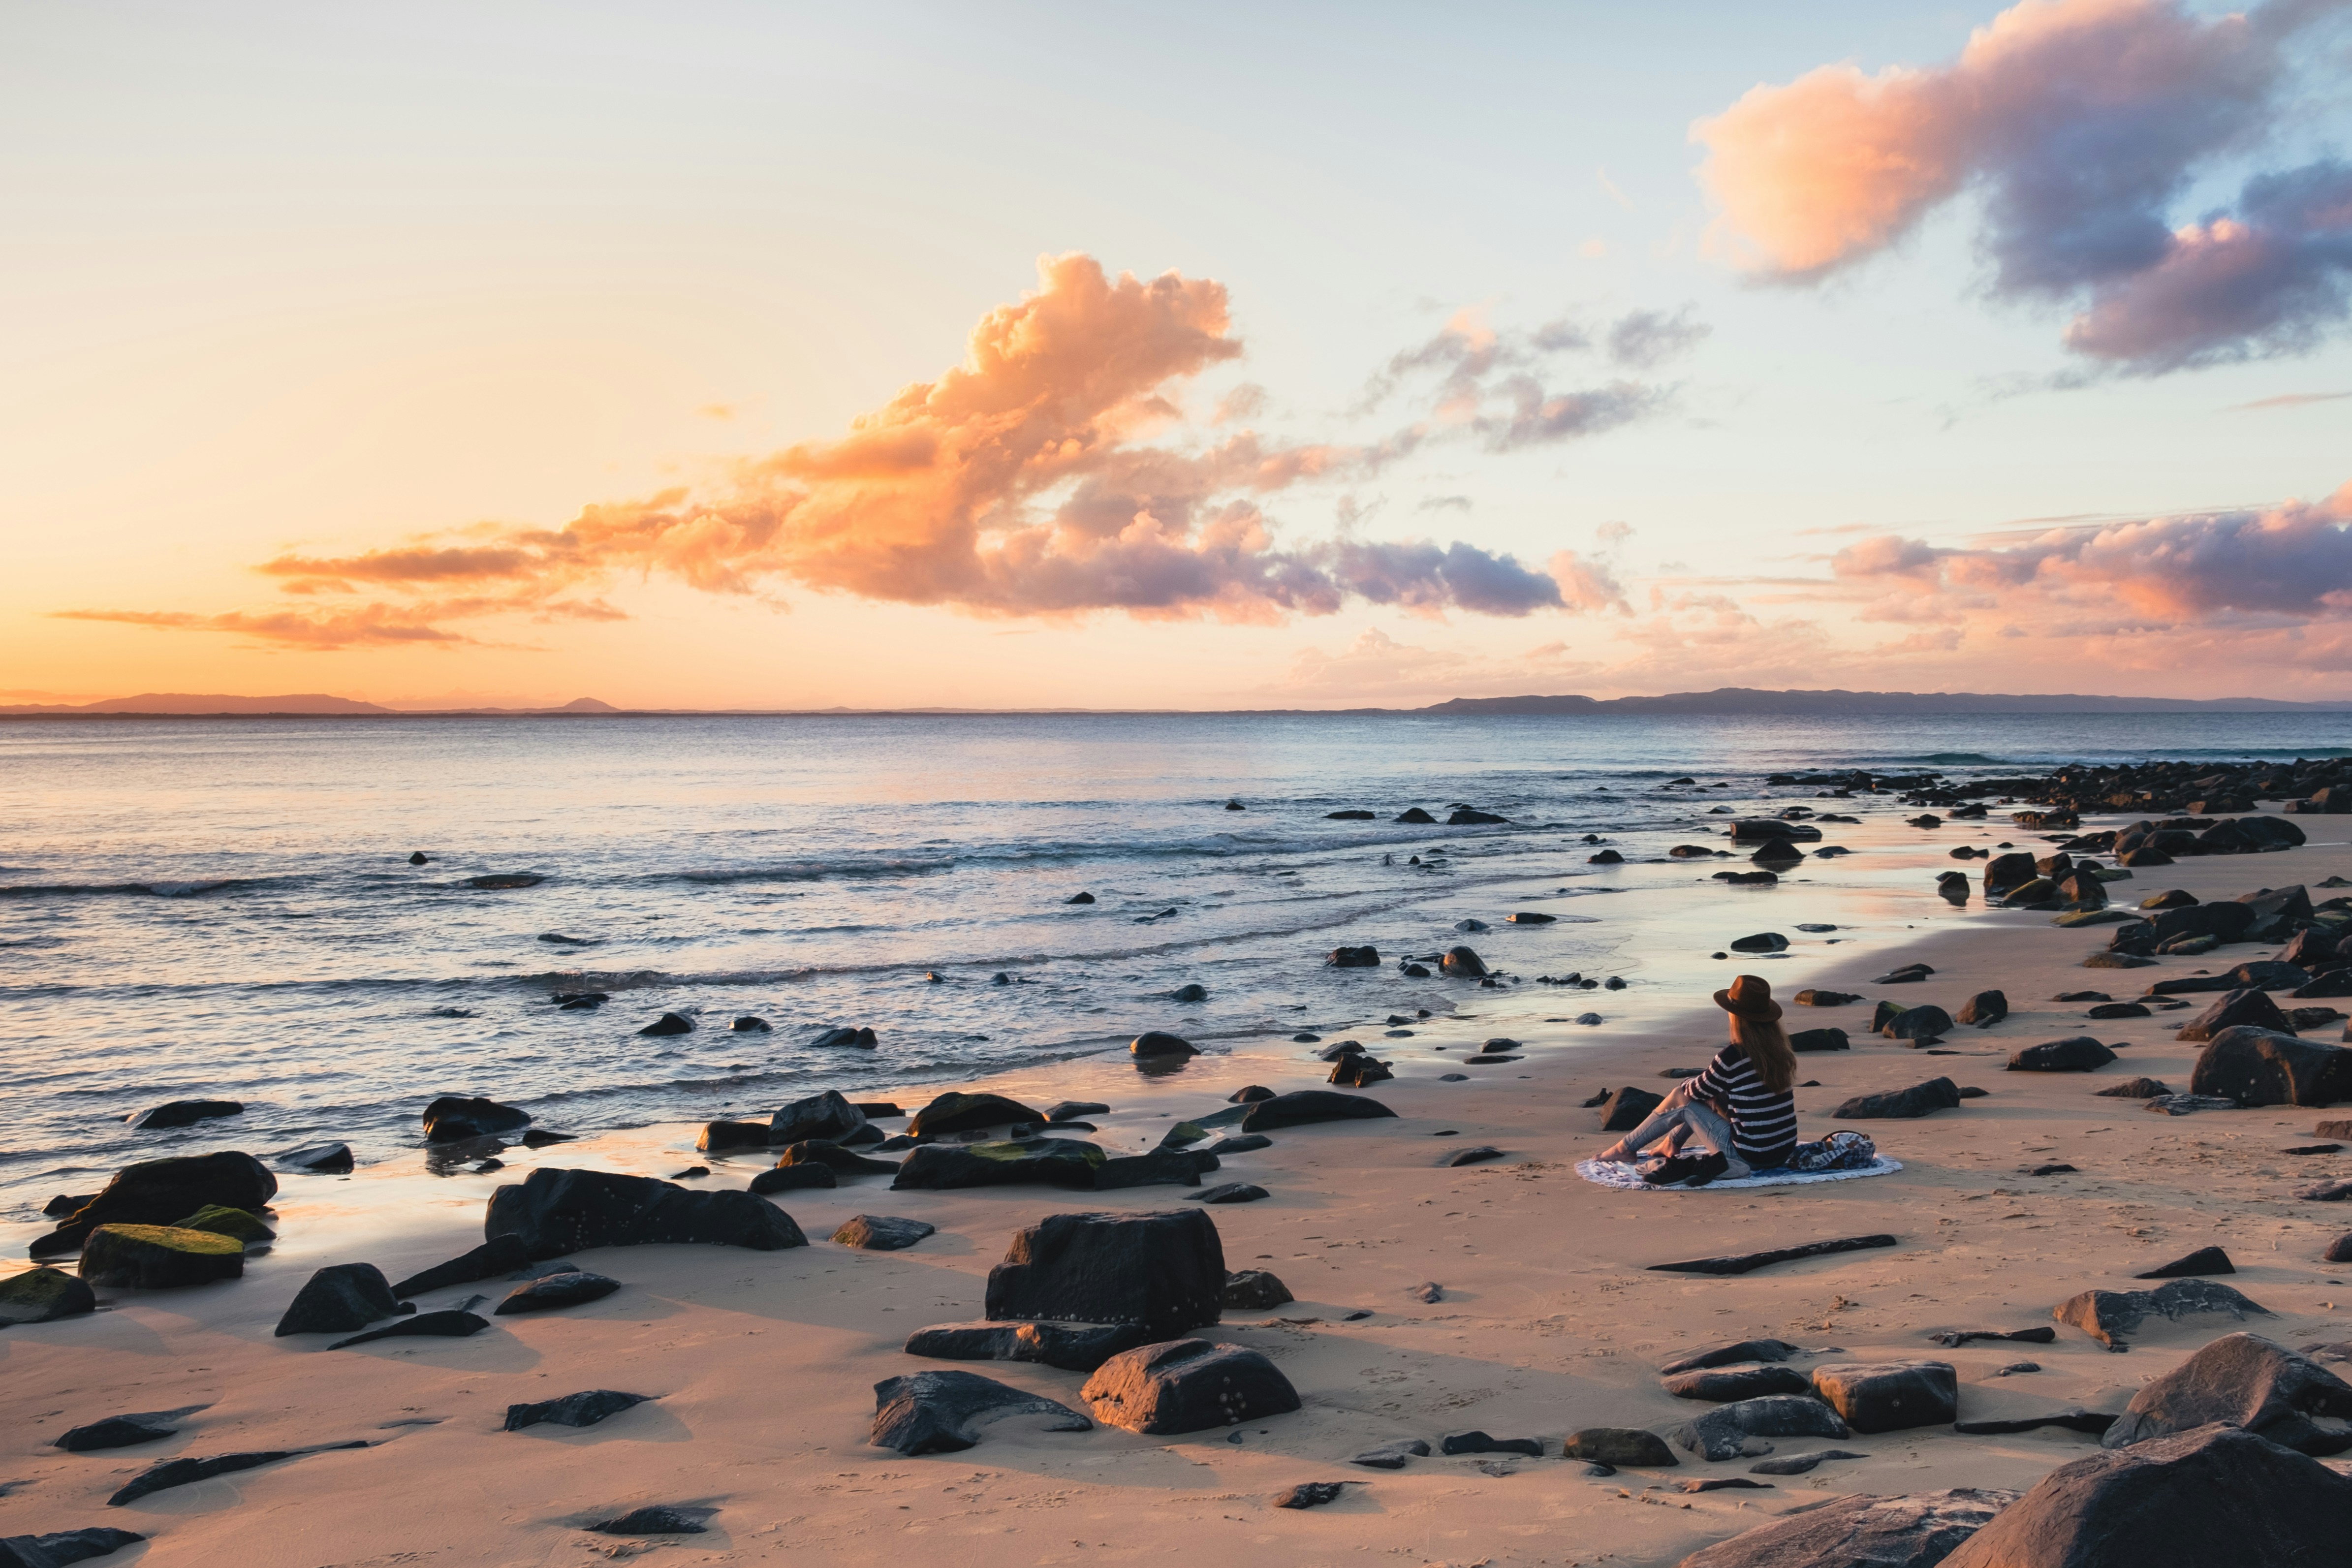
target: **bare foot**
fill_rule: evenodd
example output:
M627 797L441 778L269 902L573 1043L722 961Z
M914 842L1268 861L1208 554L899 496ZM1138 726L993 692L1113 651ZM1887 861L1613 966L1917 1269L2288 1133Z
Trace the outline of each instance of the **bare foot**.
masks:
M1637 1157L1622 1142L1593 1156L1595 1163L1633 1163Z

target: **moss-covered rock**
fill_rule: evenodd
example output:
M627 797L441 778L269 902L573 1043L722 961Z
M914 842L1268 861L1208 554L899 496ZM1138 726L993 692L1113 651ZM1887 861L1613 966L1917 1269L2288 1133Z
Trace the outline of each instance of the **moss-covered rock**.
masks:
M273 1243L277 1236L257 1215L243 1209L216 1205L207 1205L192 1215L176 1222L173 1228L204 1231L232 1237L248 1245Z
M87 1283L58 1268L40 1267L0 1279L0 1325L42 1322L89 1312L97 1306L94 1293Z
M79 1266L81 1279L90 1284L120 1288L168 1289L198 1285L242 1276L244 1244L234 1237L167 1226L103 1225L85 1237Z

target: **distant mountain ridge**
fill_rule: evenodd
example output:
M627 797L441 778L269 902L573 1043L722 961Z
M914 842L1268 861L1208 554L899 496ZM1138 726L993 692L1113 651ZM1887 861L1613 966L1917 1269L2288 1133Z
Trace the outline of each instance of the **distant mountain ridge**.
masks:
M2250 698L2201 700L2066 695L1771 689L1721 687L1714 690L1602 700L1577 695L1458 698L1415 710L1422 713L1445 715L1540 715L1686 713L1719 716L1996 713L2107 713L2206 711L2311 711L2352 712L2352 698L2333 701L2306 702Z

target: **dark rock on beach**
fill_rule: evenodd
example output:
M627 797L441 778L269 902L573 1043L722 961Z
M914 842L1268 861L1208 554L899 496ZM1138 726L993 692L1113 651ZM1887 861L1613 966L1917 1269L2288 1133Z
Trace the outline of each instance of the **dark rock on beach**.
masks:
M1951 1554L1992 1521L2019 1494L1991 1489L1955 1489L1895 1497L1864 1494L1843 1497L1785 1515L1683 1558L1676 1568L1927 1568L1953 1561ZM2062 1568L2057 1561L2003 1559L2000 1568ZM2068 1563L2063 1568L2107 1568L2106 1563Z
M80 1278L89 1285L145 1289L187 1288L242 1276L245 1246L231 1237L164 1226L106 1225L85 1237L79 1266Z
M2180 1279L2160 1285L2153 1291L2112 1291L2095 1289L2081 1292L2053 1310L2053 1316L2060 1322L2078 1328L2110 1349L2124 1349L2123 1334L2136 1331L2149 1316L2159 1316L2177 1323L2194 1318L2222 1315L2240 1321L2249 1315L2270 1316L2269 1311L2231 1288L2199 1279Z
M2090 1072L2117 1060L2115 1052L2093 1037L2078 1036L2038 1044L2014 1052L2007 1065L2007 1070L2028 1072Z
M51 1321L95 1311L97 1301L89 1285L75 1276L54 1267L38 1267L0 1279L0 1327Z
M1350 1483L1339 1481L1308 1481L1296 1484L1272 1498L1272 1506L1279 1509L1302 1510L1326 1505L1338 1500Z
M834 1243L866 1250L889 1251L907 1249L937 1231L934 1225L907 1217L859 1215L844 1223L829 1237Z
M502 1429L514 1432L544 1423L582 1429L656 1397L610 1390L590 1390L551 1400L509 1405Z
M1562 1458L1613 1467L1634 1468L1676 1468L1681 1463L1663 1438L1645 1429L1613 1427L1588 1427L1570 1432L1563 1441Z
M246 1107L240 1102L219 1100L194 1100L170 1102L128 1117L126 1121L137 1130L156 1131L182 1128L201 1121L242 1114Z
M541 1312L581 1305L610 1296L621 1289L621 1282L607 1276L579 1269L570 1269L531 1280L509 1294L495 1310L494 1315L503 1316Z
M180 1428L173 1423L209 1406L196 1405L171 1411L132 1414L110 1417L68 1429L54 1440L53 1446L69 1453L110 1451L161 1440L177 1435Z
M746 1148L765 1147L769 1141L769 1126L759 1122L720 1120L706 1123L697 1139L696 1150L705 1152L716 1152Z
M1902 1009L1882 1026L1879 1032L1887 1038L1923 1043L1939 1039L1955 1026L1952 1017L1943 1008L1931 1005L1917 1005Z
M1663 1385L1667 1393L1678 1398L1723 1403L1772 1394L1811 1393L1813 1385L1805 1373L1785 1365L1765 1363L1706 1368L1681 1373L1666 1378Z
M592 1247L682 1243L732 1246L770 1251L805 1245L805 1238L788 1215L752 1194L739 1191L694 1192L656 1179L593 1171L541 1167L521 1184L498 1187L488 1202L485 1237L517 1236L533 1259L548 1259Z
M1252 1184L1228 1183L1187 1194L1187 1200L1213 1205L1227 1205L1260 1201L1271 1195L1265 1188Z
M1396 1113L1381 1102L1362 1096L1340 1094L1332 1091L1309 1089L1293 1091L1251 1104L1238 1125L1245 1132L1265 1132L1286 1127L1329 1121L1392 1118Z
M2007 998L2002 991L1995 989L1977 993L1965 1002L1955 1016L1955 1023L1986 1028L2004 1019L2010 1012Z
M1132 1056L1139 1058L1189 1058L1199 1054L1197 1048L1182 1037L1162 1031L1149 1031L1135 1037L1129 1047Z
M1004 1259L992 1269L986 1289L986 1314L990 1319L1139 1324L1154 1337L1171 1338L1219 1321L1225 1281L1224 1259L1217 1228L1203 1209L1193 1208L1139 1214L1066 1214L1051 1215L1016 1233Z
M964 1144L930 1143L914 1149L896 1172L892 1190L950 1190L1008 1184L1043 1184L1090 1190L1108 1158L1099 1146L1075 1139L1036 1137Z
M1815 1367L1811 1381L1812 1390L1855 1430L1865 1434L1948 1423L1956 1418L1958 1394L1957 1370L1950 1364L1928 1360L1889 1363L1841 1363Z
M1448 1456L1489 1453L1511 1453L1531 1458L1541 1458L1544 1450L1541 1439L1530 1437L1496 1437L1482 1430L1472 1429L1444 1435L1440 1443L1440 1451Z
M792 1144L815 1139L838 1142L869 1124L866 1114L837 1091L829 1090L787 1103L773 1113L765 1131L765 1142L776 1144Z
M135 1532L103 1527L89 1527L38 1535L21 1535L0 1538L0 1568L54 1568L106 1556L149 1538Z
M869 1439L874 1446L895 1450L905 1456L959 1451L975 1446L981 1424L1011 1415L1037 1415L1053 1418L1045 1430L1059 1432L1089 1430L1093 1423L1071 1407L973 1373L955 1371L926 1371L884 1380L875 1385L877 1410Z
M2177 1038L2186 1041L2209 1041L2231 1027L2243 1026L2290 1035L2294 1032L2289 1019L2273 1000L2260 989L2248 987L2231 991L2213 1003L2178 1033Z
M1617 1090L1608 1098L1602 1109L1601 1131L1622 1132L1634 1131L1663 1103L1664 1097L1633 1086L1627 1086Z
M1755 1439L1785 1436L1813 1436L1840 1439L1852 1436L1844 1422L1827 1404L1808 1395L1785 1394L1766 1396L1718 1405L1675 1430L1671 1437L1685 1449L1712 1462L1741 1457Z
M1767 1339L1738 1342L1688 1353L1665 1363L1658 1370L1666 1376L1699 1369L1718 1367L1746 1363L1780 1363L1801 1353L1799 1347L1778 1340Z
M1441 962L1441 968L1445 974L1459 978L1483 978L1488 975L1489 970L1478 954L1466 945L1458 945L1447 950Z
M812 1189L832 1189L839 1186L839 1176L829 1166L813 1163L776 1166L755 1174L747 1185L747 1192L763 1196L780 1192Z
M948 1360L987 1360L1034 1363L1069 1371L1091 1373L1109 1357L1144 1342L1145 1331L1141 1325L1045 1321L985 1321L933 1326L912 1333L902 1347L908 1354Z
M442 1096L429 1102L423 1114L423 1128L427 1143L443 1144L512 1132L528 1126L533 1118L526 1111L480 1097Z
M708 1521L718 1510L660 1505L637 1508L623 1514L583 1526L593 1532L615 1536L635 1536L707 1533Z
M1257 1351L1192 1339L1180 1339L1139 1347L1111 1357L1089 1377L1081 1393L1097 1421L1148 1435L1181 1434L1297 1411L1302 1406L1295 1388L1269 1359Z
M384 1339L417 1337L461 1338L478 1334L489 1329L489 1321L463 1308L415 1314L331 1343L328 1349L337 1350Z
M1431 1452L1430 1445L1424 1440L1417 1438L1400 1438L1356 1454L1348 1462L1364 1467L1390 1470L1402 1469L1412 1458L1427 1457Z
M1034 1122L1045 1120L1040 1113L1017 1101L997 1094L951 1091L939 1095L914 1115L906 1131L918 1138L1022 1122Z
M144 1162L121 1170L100 1194L60 1223L55 1231L31 1243L30 1254L37 1258L69 1251L98 1226L111 1224L166 1226L210 1204L256 1212L267 1206L278 1189L276 1176L256 1158L239 1151Z
M787 1167L806 1164L821 1164L842 1175L888 1174L901 1169L896 1162L868 1158L839 1143L821 1139L809 1139L792 1143L779 1151L777 1164Z
M2237 1331L2211 1341L2174 1369L2144 1385L2102 1438L2103 1447L2113 1449L2186 1432L2213 1422L2226 1422L2303 1453L2326 1457L2352 1447L2352 1386L2308 1358L2258 1335Z
M163 1461L137 1475L106 1500L109 1506L122 1506L155 1492L315 1453L370 1447L363 1439L291 1449L236 1453L204 1458L185 1458Z
M453 1259L421 1271L390 1288L395 1298L409 1299L451 1286L503 1277L525 1267L532 1258L519 1236L500 1235Z
M1853 1097L1839 1106L1832 1114L1837 1121L1864 1120L1911 1119L1927 1116L1939 1110L1958 1108L1961 1098L1957 1085L1948 1078L1938 1078L1902 1090Z
M380 1269L370 1263L333 1265L316 1271L298 1292L282 1315L274 1331L277 1337L310 1333L349 1334L406 1310Z
M1790 1033L1788 1037L1791 1049L1800 1052L1846 1051L1852 1046L1846 1031L1836 1027L1821 1027Z
M2158 1268L2134 1275L2134 1279L2149 1279L2218 1276L2234 1274L2236 1270L2226 1251L2219 1246L2208 1246Z
M2292 1105L2316 1107L2352 1098L2352 1049L2303 1040L2289 1033L2241 1026L2218 1032L2200 1054L2191 1078L2191 1093L2226 1097L2242 1106Z
M1813 1006L1835 1006L1850 1005L1864 999L1860 994L1824 989L1806 989L1795 994L1793 1000L1797 1005Z
M2074 1461L2054 1470L1945 1559L1946 1568L2155 1568L2164 1565L2320 1563L2338 1555L2352 1528L2352 1479L2252 1432L2212 1425Z

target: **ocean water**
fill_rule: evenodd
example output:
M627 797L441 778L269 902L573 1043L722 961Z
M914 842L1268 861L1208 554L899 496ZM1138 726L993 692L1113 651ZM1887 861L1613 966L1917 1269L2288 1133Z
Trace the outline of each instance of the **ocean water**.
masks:
M2118 758L2323 756L2352 744L2352 718L2312 715L1986 716L1901 720L1124 715L520 720L18 721L0 724L0 1196L9 1215L90 1173L178 1149L348 1140L365 1163L416 1147L421 1106L439 1092L488 1093L571 1131L753 1113L827 1087L878 1095L1121 1047L1143 1028L1171 1028L1211 1049L1476 1005L1482 1031L1601 1009L1612 1022L1687 1003L1728 922L1781 927L1830 905L1895 931L1961 915L1917 892L1949 844L1903 840L1893 796L1838 807L1869 815L1849 859L1814 863L1773 891L1727 895L1703 863L1591 867L1590 834L1636 859L1721 835L1710 805L1785 805L1808 794L1762 784L1773 771L1833 766L1980 776ZM1526 983L1503 993L1397 976L1392 959L1466 941ZM171 1135L131 1131L122 1119L167 1099L243 1100L247 1114ZM1498 826L1400 826L1396 813L1464 804L1509 818ZM1391 962L1380 972L1327 970L1320 955L1339 943L1373 942ZM1564 991L1535 976L1623 973L1624 992ZM657 1039L635 1033L665 1010L696 1018L694 1033ZM836 1025L874 1028L872 1051L812 1044ZM601 1011L560 1011L551 994L609 991ZM478 890L469 877L537 875L529 889ZM1559 917L1553 926L1507 927L1502 916L1529 907ZM733 1032L740 1015L769 1019L772 1034ZM1343 807L1375 810L1374 822L1328 820Z

